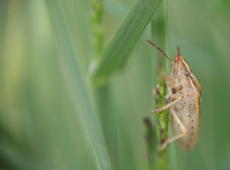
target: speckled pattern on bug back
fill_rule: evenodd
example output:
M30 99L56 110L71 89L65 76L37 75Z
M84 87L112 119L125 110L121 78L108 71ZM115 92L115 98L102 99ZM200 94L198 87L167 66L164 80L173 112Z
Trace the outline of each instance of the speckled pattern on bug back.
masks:
M181 100L173 106L171 107L170 111L175 113L178 117L184 126L186 130L186 135L178 140L178 141L182 149L187 150L191 150L196 143L199 130L200 112L200 99L201 87L198 81L193 74L190 69L186 61L180 56L175 56L174 59L172 71L170 77L167 83L169 92L167 96L169 102L170 102L181 96ZM174 132L177 134L181 133L180 125L176 122L172 115L171 117L171 121Z

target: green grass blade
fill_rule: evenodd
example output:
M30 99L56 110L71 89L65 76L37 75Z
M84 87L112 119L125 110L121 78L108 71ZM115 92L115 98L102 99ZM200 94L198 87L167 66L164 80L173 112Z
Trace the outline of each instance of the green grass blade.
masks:
M78 117L82 123L83 129L85 132L88 141L92 151L94 155L96 165L98 170L110 170L112 169L105 145L104 139L101 127L98 120L98 116L91 96L90 89L88 85L85 77L82 73L79 62L79 57L74 52L76 47L74 47L71 34L69 25L68 21L68 17L66 17L65 1L47 1L48 8L50 13L51 19L54 25L55 30L55 35L57 38L58 43L61 54L61 58L63 65L65 77L71 91L71 96L77 108Z
M93 83L95 86L99 86L105 83L107 78L116 70L120 69L124 66L129 55L141 34L146 26L150 21L154 13L158 8L162 1L163 0L137 0L132 6L127 14L119 26L116 32L108 46L105 50L101 60L97 64L95 69L92 73Z
M151 23L151 26L152 38L154 42L155 43L165 51L166 51L167 47L168 36L167 35L167 4L167 0L164 1L164 2L153 19ZM158 108L167 103L165 103L165 99L160 96L166 96L167 92L167 89L165 81L161 78L163 77L166 70L167 59L159 53L158 58L156 74L156 80L159 85L160 86L159 91L161 95L157 95L155 98L156 104L156 108ZM158 122L156 126L157 133L158 142L161 146L165 140L168 138L168 132L169 116L168 111L164 111L157 115ZM168 150L167 148L161 151L158 151L158 160L157 164L158 168L156 169L165 170L169 170L170 168L169 161Z

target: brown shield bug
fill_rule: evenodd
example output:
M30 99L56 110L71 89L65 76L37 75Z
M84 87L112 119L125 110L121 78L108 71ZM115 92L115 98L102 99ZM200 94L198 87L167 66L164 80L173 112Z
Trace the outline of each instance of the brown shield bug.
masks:
M170 109L171 124L174 131L176 135L173 137L166 140L160 147L160 149L164 149L168 144L174 141L178 140L180 147L185 150L189 150L193 149L197 141L199 131L200 117L200 107L201 87L200 83L192 72L188 64L180 54L180 50L181 49L177 48L177 54L174 58L173 62L171 62L172 68L172 72L171 70L170 77L165 78L167 86L168 92L166 97L167 103L166 105L155 110L154 112L161 112L167 109ZM150 44L163 54L163 55L169 59L168 55L160 48L150 41L146 41Z

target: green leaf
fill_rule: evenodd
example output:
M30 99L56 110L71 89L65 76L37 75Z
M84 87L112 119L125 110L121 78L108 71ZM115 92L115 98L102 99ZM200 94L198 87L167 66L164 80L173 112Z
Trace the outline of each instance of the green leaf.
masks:
M137 0L130 9L128 13L120 24L117 30L107 48L106 48L101 60L97 63L95 68L92 73L93 85L98 86L103 85L107 79L114 71L124 67L128 57L137 41L140 36L144 30L147 24L150 22L153 15L155 13L162 1L163 0Z
M78 50L76 50L72 39L70 26L68 22L67 12L65 6L65 1L47 1L48 8L50 13L51 19L54 25L54 30L57 40L60 51L61 60L63 65L64 72L68 87L71 91L71 95L72 99L75 104L76 108L76 112L78 117L82 123L83 129L86 135L89 144L94 155L95 162L98 170L111 170L111 164L108 155L101 126L100 126L97 113L95 107L95 105L91 97L92 95L90 88L86 80L86 77L82 74L79 62L79 56L73 52Z

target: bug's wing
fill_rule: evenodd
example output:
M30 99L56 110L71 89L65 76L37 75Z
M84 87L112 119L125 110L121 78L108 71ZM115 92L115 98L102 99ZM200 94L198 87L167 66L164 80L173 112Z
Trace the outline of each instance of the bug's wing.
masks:
M198 93L196 93L196 111L199 115L200 111L200 102L201 90L201 86L199 82L194 75L194 74L191 73L190 75L191 81L192 81L194 86Z
M186 70L188 70L186 71L190 73L190 77L196 89L198 90L199 94L201 94L201 86L199 82L195 76L192 72L188 64L184 58L182 57L180 58L181 64L182 64L184 69Z
M200 95L201 93L201 91L202 89L200 84L196 77L195 77L193 73L190 74L191 78L191 79L196 88L199 92Z

